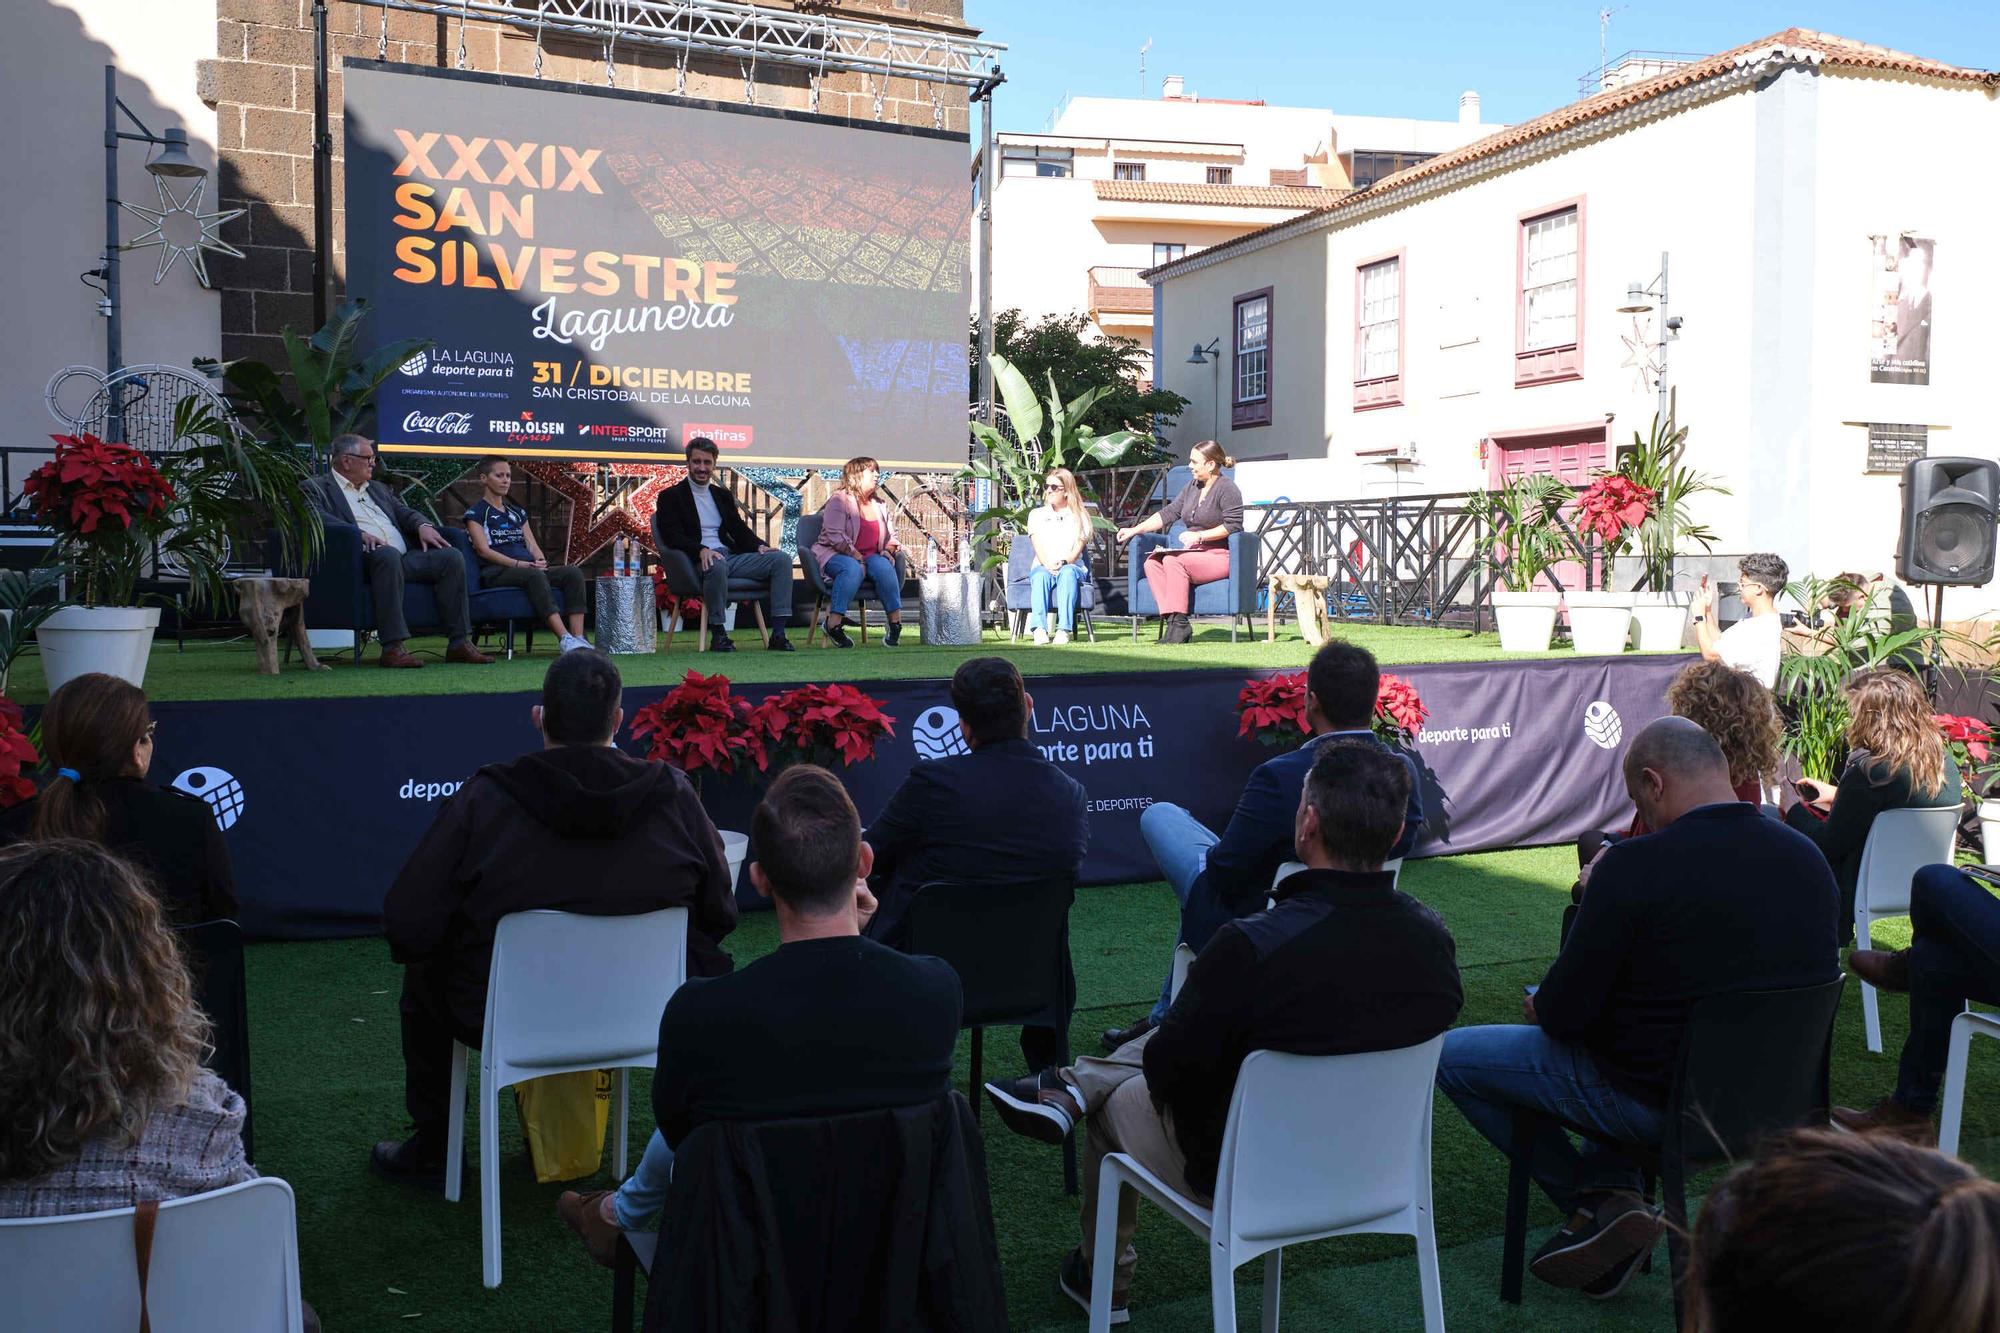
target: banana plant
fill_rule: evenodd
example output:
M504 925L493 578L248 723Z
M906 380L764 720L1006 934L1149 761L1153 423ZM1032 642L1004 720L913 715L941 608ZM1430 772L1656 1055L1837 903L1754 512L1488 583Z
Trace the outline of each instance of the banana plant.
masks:
M1519 475L1500 490L1475 493L1466 505L1485 534L1474 560L1509 591L1528 592L1553 564L1576 557L1574 546L1562 524L1562 509L1575 498L1571 488L1549 472Z
M1127 429L1099 435L1085 420L1094 404L1113 386L1096 386L1064 403L1051 373L1045 407L1018 369L997 354L990 358L995 384L1004 405L1013 436L983 422L971 422L971 432L985 452L960 474L961 480L984 481L993 487L992 503L972 516L975 523L996 523L1009 532L1024 532L1028 516L1041 501L1043 479L1055 468L1083 469L1117 466L1151 443L1148 436ZM1005 554L992 554L983 562L987 569L1004 562ZM1108 529L1115 526L1100 516L1092 516L1093 527Z

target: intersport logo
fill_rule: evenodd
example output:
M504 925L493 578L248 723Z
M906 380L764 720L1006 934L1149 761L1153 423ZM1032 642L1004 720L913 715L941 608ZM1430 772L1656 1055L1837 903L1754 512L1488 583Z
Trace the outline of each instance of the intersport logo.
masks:
M468 435L473 418L470 413L456 412L427 416L413 411L404 418L403 427L404 433L421 433L447 435Z

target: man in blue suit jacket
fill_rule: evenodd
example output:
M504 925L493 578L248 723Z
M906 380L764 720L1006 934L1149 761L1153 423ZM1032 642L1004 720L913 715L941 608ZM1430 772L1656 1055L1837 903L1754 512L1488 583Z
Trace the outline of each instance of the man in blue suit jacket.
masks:
M1363 739L1379 744L1371 728L1381 679L1378 664L1366 649L1334 639L1317 650L1307 672L1307 720L1313 734L1306 743L1259 766L1250 777L1220 838L1180 806L1157 802L1142 813L1141 830L1163 876L1173 888L1182 908L1180 939L1198 952L1219 927L1230 920L1264 910L1278 867L1299 858L1294 848L1294 821L1306 777L1321 746L1334 738ZM1410 769L1411 783L1405 826L1388 857L1399 860L1411 849L1425 821L1419 772L1406 755L1392 749ZM1170 972L1153 1012L1129 1028L1107 1031L1102 1039L1111 1050L1143 1034L1163 1019L1170 1002Z

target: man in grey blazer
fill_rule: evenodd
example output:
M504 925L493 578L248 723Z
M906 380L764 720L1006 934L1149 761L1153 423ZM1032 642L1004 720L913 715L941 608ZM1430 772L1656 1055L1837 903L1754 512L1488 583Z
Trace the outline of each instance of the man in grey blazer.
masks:
M449 642L446 661L483 665L494 661L471 644L465 565L461 554L413 508L403 503L386 484L374 481L375 443L360 434L344 434L331 441L332 471L303 482L305 492L327 522L356 526L362 536L364 573L373 598L377 631L382 643L381 667L420 668L424 661L402 648L411 634L402 611L405 581L431 582Z

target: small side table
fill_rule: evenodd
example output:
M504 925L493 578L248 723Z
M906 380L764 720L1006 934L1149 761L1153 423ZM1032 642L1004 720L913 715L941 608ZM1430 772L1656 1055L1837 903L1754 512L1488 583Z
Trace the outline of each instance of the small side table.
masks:
M1274 643L1278 601L1282 593L1292 592L1302 633L1306 642L1316 647L1326 642L1328 630L1326 622L1325 595L1330 579L1323 575L1272 573L1268 578L1267 623L1267 644Z
M596 609L596 642L599 650L612 654L652 654L656 648L658 624L652 578L642 575L617 576L603 575L595 579Z
M922 640L926 645L976 646L982 642L984 578L982 573L949 571L923 574L920 579L920 621Z

